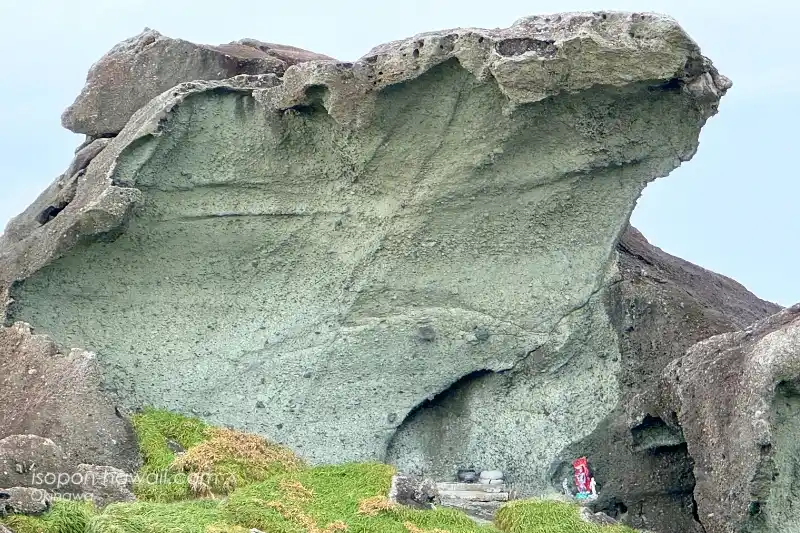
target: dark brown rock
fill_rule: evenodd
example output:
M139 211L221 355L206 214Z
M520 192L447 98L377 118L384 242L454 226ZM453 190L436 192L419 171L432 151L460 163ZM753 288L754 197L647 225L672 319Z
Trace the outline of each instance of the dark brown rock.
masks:
M312 52L299 48L291 46L271 43L267 43L254 39L246 38L230 44L237 44L255 48L263 52L284 62L288 66L290 66L309 61L316 60L336 60L333 58L325 55Z
M800 521L800 507L795 503L800 489L800 466L797 461L800 451L800 304L741 330L716 336L696 344L682 357L670 364L664 372L665 406L679 422L695 465L694 470L697 483L694 492L699 518L708 533L780 533L794 531Z
M198 80L221 80L239 75L282 74L288 66L311 59L330 59L294 47L275 45L249 40L216 46L200 45L166 37L154 30L147 29L140 34L117 45L91 67L84 89L73 104L62 115L62 125L72 131L98 137L118 134L134 113L155 97L181 83Z
M702 532L702 527L694 518L694 488L693 459L679 427L663 413L656 394L664 369L696 343L713 335L737 330L781 310L780 306L761 300L735 281L668 254L650 244L637 229L629 227L618 243L618 266L622 279L611 286L606 296L606 307L618 336L622 358L622 371L618 378L622 396L618 410L585 439L564 451L564 462L555 468L552 483L558 489L565 474L571 471L569 460L587 454L600 488L600 497L591 507L638 528L645 528L665 533Z
M0 439L13 435L39 435L57 444L74 466L81 463L111 465L132 472L139 464L138 449L134 433L128 421L116 415L113 403L102 387L94 365L93 353L75 349L63 354L54 342L46 336L33 334L29 326L23 323L17 323L9 327L0 327L0 388L4 402L0 414ZM0 486L15 486L11 483L0 478Z

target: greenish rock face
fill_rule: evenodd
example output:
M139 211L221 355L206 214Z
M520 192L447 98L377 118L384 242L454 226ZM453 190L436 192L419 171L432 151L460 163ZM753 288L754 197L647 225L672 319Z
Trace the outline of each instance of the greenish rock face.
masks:
M192 95L171 111L159 135L141 138L119 153L113 176L115 183L133 184L144 196L124 233L112 242L83 242L18 285L10 319L27 321L65 344L95 351L109 386L127 406L149 405L198 414L212 422L257 432L293 446L315 462L390 458L400 464L426 464L442 473L466 456L510 468L530 460L537 464L525 471L532 487L543 487L547 457L607 414L615 405L614 338L591 298L606 285L613 246L646 182L675 168L681 155L692 154L703 117L684 92L646 83L611 89L598 88L513 107L492 80L479 81L452 59L413 80L381 89L368 127L347 130L326 114L326 89L310 89L309 104L281 112L265 109L246 93L207 91ZM494 378L460 422L458 450L434 459L428 428L407 426L386 449L410 411L466 377L480 371L511 373ZM508 378L514 383L497 417L497 388ZM575 390L589 385L597 394L575 404ZM537 365L537 353L563 359L563 365ZM518 420L524 431L509 435Z

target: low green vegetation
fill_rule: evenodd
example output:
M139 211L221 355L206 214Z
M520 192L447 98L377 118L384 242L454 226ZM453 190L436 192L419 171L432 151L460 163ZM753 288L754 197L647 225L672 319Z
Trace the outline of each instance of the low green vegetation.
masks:
M507 533L635 533L634 529L624 526L601 526L588 523L580 519L578 506L564 502L552 500L517 500L507 504L499 510L495 519L498 528Z
M162 411L148 410L134 417L133 423L138 435L144 463L134 487L138 501L113 504L99 510L87 502L56 501L50 511L42 517L8 516L0 520L16 533L248 533L253 528L269 533L562 533L631 533L629 528L588 525L580 520L577 507L561 502L528 500L509 503L500 510L495 525L479 525L460 511L441 508L427 512L393 505L387 498L394 469L386 464L371 463L310 467L288 449L256 436L208 426L197 420Z

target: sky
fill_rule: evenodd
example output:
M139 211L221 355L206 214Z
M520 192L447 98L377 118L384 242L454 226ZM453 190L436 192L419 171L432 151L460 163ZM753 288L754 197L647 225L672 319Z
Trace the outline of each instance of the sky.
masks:
M61 0L0 0L0 51L4 60L0 79L0 229L68 166L74 150L83 138L60 127L60 115L79 93L89 67L116 43L151 27L166 35L206 44L225 43L246 37L297 46L345 60L355 60L377 44L432 30L459 27L506 27L525 15L587 10L654 11L674 16L734 85L723 100L719 115L711 119L703 130L698 154L670 175L647 186L631 220L651 242L670 253L733 278L763 298L787 306L800 301L800 181L795 161L800 151L800 72L796 40L800 3L794 1L688 0L573 0L545 1L405 0L401 2L314 0L299 2L257 2L237 0L83 0L74 3Z

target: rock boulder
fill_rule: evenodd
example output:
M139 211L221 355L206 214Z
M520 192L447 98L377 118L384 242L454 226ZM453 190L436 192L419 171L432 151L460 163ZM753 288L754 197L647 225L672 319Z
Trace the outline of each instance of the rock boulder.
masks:
M388 497L389 501L395 503L402 505L420 509L431 509L435 505L439 503L439 493L435 482L431 479L399 474L393 476L390 491Z
M142 33L119 44L93 65L88 75L85 87L78 98L63 114L62 123L66 129L96 137L102 137L118 134L135 112L161 93L181 83L196 80L219 80L242 74L282 74L288 66L312 59L318 60L331 58L297 48L270 44L248 39L218 46L198 45L184 40L168 38L151 29L145 29Z
M139 465L138 448L133 431L128 421L117 415L113 403L104 390L96 368L96 361L93 354L76 348L65 353L47 336L33 334L29 326L23 323L17 323L7 327L0 327L0 390L4 399L0 415L0 461L13 457L23 457L8 469L0 469L0 488L27 484L24 479L10 479L13 473L31 463L52 472L65 472L65 465L92 464L112 465L131 472Z
M800 327L800 304L738 331L722 334L698 343L664 370L668 410L680 425L694 463L694 472L697 482L694 492L699 517L707 533L788 533L797 530L800 518L797 496L800 490Z
M8 489L4 489L0 488L0 517L9 514L36 515L41 515L50 509L52 500L46 491L38 489L23 487L15 487Z

